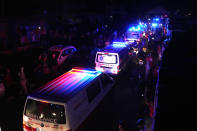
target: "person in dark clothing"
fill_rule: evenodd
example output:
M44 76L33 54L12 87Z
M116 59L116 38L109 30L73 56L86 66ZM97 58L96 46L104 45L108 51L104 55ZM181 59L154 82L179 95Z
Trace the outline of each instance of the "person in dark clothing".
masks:
M52 56L50 65L51 67L52 72L54 73L58 72L57 71L58 66L57 68L58 65L56 55L56 54L53 53Z
M138 56L137 54L138 59L142 59L144 62L146 55L142 50L139 50Z
M42 63L43 59L41 55L39 55L37 61L36 59L35 65L34 72L40 72L41 71Z
M119 130L117 131L126 131L126 125L124 120L120 120L118 124L118 128Z
M135 47L137 47L137 45L138 45L136 40L133 40L135 41L131 44Z
M140 118L139 118L136 123L136 124L138 131L143 131L144 129L144 119Z

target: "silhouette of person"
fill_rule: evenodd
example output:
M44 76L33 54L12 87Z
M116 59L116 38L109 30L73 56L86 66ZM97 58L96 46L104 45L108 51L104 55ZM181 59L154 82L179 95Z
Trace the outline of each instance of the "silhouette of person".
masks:
M27 85L27 81L26 76L24 72L24 67L22 67L21 66L20 71L18 74L20 81L20 85L22 88L24 92L24 94L27 94L28 92Z

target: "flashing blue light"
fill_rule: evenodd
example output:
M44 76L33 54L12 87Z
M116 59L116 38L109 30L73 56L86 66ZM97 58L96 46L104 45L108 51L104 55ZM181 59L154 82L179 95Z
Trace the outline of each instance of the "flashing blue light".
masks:
M133 27L131 27L127 30L131 31L134 31L135 29L134 25Z
M158 18L154 18L153 20L158 22L160 19Z
M140 25L136 26L138 27L134 27L134 26L129 28L128 31L140 31L141 29Z
M145 26L140 22L139 21L139 26L141 27Z
M141 30L140 25L138 25L136 31L140 31Z
M159 25L156 23L152 23L153 28L154 27L157 27Z
M99 32L99 29L97 27L96 31Z
M132 31L132 28L129 28L128 31Z
M113 44L127 44L127 42L115 42L117 41L113 42Z
M121 44L115 43L111 45L115 48L122 48L127 46L125 44Z

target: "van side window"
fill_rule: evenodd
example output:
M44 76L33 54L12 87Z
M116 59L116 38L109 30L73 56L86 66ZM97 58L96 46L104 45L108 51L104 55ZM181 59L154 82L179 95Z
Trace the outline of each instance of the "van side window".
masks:
M67 50L67 53L70 54L73 52L73 49L71 48Z
M64 50L61 55L64 56L66 56L68 53L68 51L66 50Z
M99 82L97 79L96 82L88 87L86 90L88 98L88 101L91 102L99 93L101 91Z

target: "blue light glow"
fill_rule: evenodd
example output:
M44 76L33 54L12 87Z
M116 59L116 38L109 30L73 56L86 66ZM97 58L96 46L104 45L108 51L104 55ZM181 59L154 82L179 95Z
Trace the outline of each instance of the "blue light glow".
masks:
M134 25L133 27L131 27L127 30L131 31L134 31L135 29Z
M111 44L127 44L127 42L114 42Z
M153 21L157 21L157 22L161 20L158 18L154 18Z
M139 24L139 26L143 28L144 27L144 23L143 25L140 21Z
M139 31L141 30L140 25L138 25L136 30Z
M115 43L111 45L115 48L127 47L126 46L125 44L119 44Z
M129 28L128 31L140 31L141 29L140 25L139 25L135 27L134 26Z
M157 27L159 25L156 23L152 23L153 28L154 27Z

